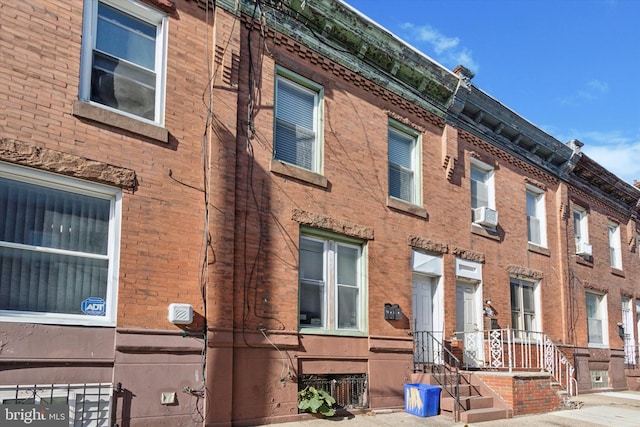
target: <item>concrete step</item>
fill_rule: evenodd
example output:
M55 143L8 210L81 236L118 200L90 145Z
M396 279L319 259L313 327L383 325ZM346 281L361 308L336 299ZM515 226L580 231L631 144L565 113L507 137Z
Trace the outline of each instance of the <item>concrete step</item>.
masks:
M460 403L463 411L477 409L493 408L493 397L473 396L460 397ZM455 399L452 397L442 397L440 403L441 401L441 410L447 412L453 412Z
M507 411L503 409L487 408L481 408L462 412L460 415L460 421L466 423L480 422L498 420L507 418Z
M465 396L478 396L479 394L475 387L469 384L460 384L459 387L459 394L461 397Z

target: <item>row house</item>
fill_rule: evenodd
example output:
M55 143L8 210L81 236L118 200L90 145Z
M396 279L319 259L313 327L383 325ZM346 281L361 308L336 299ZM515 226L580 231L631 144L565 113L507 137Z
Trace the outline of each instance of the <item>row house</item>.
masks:
M4 2L0 8L0 222L0 403L68 404L72 425L99 426L128 425L191 425L203 410L206 296L202 290L207 282L207 198L211 183L203 147L212 137L208 130L212 60L213 14L205 3L191 2L108 0L64 1ZM235 120L235 115L217 115L218 120Z
M447 70L341 1L86 0L79 2L37 0L1 6L0 123L0 292L0 403L66 403L76 425L256 425L300 419L296 394L308 385L324 388L336 397L339 408L352 411L404 407L403 384L427 380L442 387L442 411L467 421L555 410L579 392L639 388L640 286L640 190L616 177L582 152L580 140L562 143L472 84L473 74L464 67ZM460 396L463 389L477 391L482 397Z

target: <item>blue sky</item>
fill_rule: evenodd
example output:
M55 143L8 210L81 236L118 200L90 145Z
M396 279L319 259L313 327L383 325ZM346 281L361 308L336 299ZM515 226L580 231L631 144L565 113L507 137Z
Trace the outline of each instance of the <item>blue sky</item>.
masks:
M345 2L450 70L460 63L475 72L472 83L505 105L562 142L576 138L584 143L583 152L628 183L640 180L640 0L345 0Z

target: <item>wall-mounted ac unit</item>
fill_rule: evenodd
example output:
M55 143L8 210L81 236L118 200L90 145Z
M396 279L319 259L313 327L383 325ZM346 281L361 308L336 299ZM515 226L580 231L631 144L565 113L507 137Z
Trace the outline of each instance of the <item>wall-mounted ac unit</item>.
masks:
M583 241L580 241L577 246L576 254L582 256L591 256L592 254L592 245Z
M498 222L498 212L494 210L487 207L481 207L473 209L473 223L481 225L491 227L497 226Z

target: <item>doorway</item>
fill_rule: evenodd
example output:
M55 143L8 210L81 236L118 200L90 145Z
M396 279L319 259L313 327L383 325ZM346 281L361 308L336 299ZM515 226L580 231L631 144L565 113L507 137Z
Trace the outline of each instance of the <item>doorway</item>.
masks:
M463 340L463 364L468 367L475 368L484 366L484 343L482 327L482 317L480 299L480 287L478 283L471 283L462 281L458 281L456 285L456 326L457 338Z

